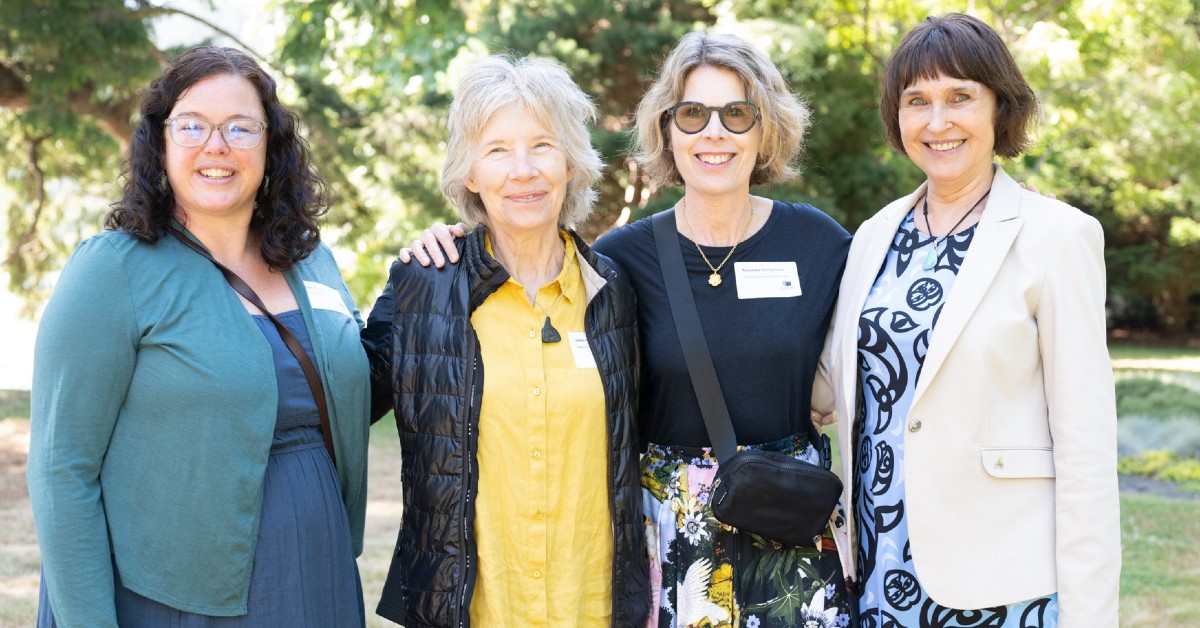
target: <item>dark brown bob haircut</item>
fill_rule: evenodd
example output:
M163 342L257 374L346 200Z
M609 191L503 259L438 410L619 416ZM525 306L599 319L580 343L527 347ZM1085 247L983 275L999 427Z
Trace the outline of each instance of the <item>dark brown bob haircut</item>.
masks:
M1019 156L1029 144L1029 129L1037 119L1039 108L1036 97L1000 36L988 25L975 17L958 13L951 13L941 17L930 17L907 33L889 60L882 80L879 107L888 143L896 150L905 155L898 119L900 96L905 89L920 79L934 79L940 75L977 82L990 88L996 94L997 108L994 124L995 140L994 153L1009 159Z
M202 80L219 75L239 76L250 82L257 92L266 115L266 157L264 177L256 196L257 209L251 219L250 230L260 236L262 258L275 270L286 270L309 255L319 243L319 219L330 205L327 185L312 167L308 146L298 131L298 116L278 101L275 81L248 54L233 48L202 46L187 51L173 61L149 86L141 101L140 116L134 129L123 173L123 197L113 205L105 221L105 228L124 231L142 241L154 243L163 235L176 209L174 193L165 181L165 147L168 140L164 124L176 102L187 90Z

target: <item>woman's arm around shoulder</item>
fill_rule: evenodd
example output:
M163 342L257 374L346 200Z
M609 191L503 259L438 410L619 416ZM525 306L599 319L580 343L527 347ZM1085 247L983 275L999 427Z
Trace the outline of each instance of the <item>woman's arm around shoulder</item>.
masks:
M408 264L401 260L395 260L391 265L388 280L371 309L365 326L361 332L361 340L368 359L371 382L371 402L370 419L373 424L393 409L392 386L392 325L394 314L394 284L397 273L403 273Z
M393 356L392 333L398 298L406 302L411 300L411 295L421 287L421 282L432 278L438 272L461 272L456 263L447 267L427 266L411 263L401 257L393 261L389 270L389 277L382 291L372 307L361 335L361 339L368 358L371 380L371 421L375 422L392 409L392 372ZM461 256L464 240L460 238L454 241L456 260Z

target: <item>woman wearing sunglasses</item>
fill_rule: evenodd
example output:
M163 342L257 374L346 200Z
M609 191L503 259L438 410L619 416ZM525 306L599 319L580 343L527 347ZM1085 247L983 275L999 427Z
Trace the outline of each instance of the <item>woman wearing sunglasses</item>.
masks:
M637 159L657 186L682 186L685 193L673 210L679 247L717 375L739 445L780 451L814 463L819 454L809 440L810 397L816 368L851 238L834 220L813 207L750 195L750 187L791 177L809 115L767 56L739 37L695 32L682 37L637 109ZM837 546L847 546L843 528L827 530L821 547L779 547L760 537L736 531L717 522L709 505L717 465L675 329L650 219L609 232L593 247L617 262L631 279L637 296L643 363L639 425L646 454L642 458L643 508L647 522L654 606L650 625L849 626L850 613ZM412 253L421 264L458 261L448 228L436 226L414 244Z
M766 55L737 36L693 32L683 37L667 60L637 109L637 159L657 186L683 185L684 195L672 210L688 280L739 446L779 451L813 463L819 456L809 438L810 394L823 338L828 325L850 237L828 216L811 206L750 195L750 186L780 181L794 174L791 163L798 152L810 114ZM654 612L662 626L712 625L773 626L848 626L850 608L832 529L827 531L820 551L812 547L783 547L720 524L711 511L710 498L717 465L673 320L649 219L610 232L595 245L627 270L637 292L643 349L643 397L640 425L647 450L642 462L643 501L650 542L651 578L657 589Z

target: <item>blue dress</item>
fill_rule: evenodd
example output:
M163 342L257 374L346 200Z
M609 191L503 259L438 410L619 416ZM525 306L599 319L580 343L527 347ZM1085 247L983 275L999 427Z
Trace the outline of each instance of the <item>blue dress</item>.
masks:
M859 544L858 579L863 587L859 608L862 628L938 627L1038 628L1058 625L1057 595L986 609L949 609L932 600L923 590L912 562L905 511L905 484L904 425L934 327L973 238L976 226L938 242L916 229L912 211L901 223L880 273L867 298L859 321L858 360L864 403L855 425L857 468L853 478L853 502L855 506ZM925 263L932 249L936 263Z
M317 626L333 628L360 628L366 624L363 595L347 517L333 463L324 447L316 405L300 365L283 342L272 322L264 316L253 316L272 348L279 393L279 401L275 432L264 479L262 512L249 590L248 613L242 616L218 617L184 612L134 593L122 586L114 563L118 623L124 628L157 628L165 626L184 628L260 628L279 626ZM309 335L300 309L276 315L303 345L311 360L315 360ZM39 595L38 628L56 627L44 582Z

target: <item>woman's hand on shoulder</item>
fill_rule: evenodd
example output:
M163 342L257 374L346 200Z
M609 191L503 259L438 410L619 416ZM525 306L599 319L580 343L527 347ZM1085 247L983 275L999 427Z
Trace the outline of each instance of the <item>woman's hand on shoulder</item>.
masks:
M453 225L448 225L439 222L424 230L419 238L413 241L410 246L401 249L398 256L401 262L407 264L414 260L422 266L427 267L432 263L435 267L440 268L444 267L447 261L452 264L457 263L459 259L458 250L454 243L455 239L464 237L466 233L466 225L460 222Z
M1025 189L1032 192L1036 194L1040 193L1039 189L1034 185L1030 183L1021 182L1019 185L1022 189ZM1056 199L1056 195L1053 193L1047 193L1043 195L1050 199Z

